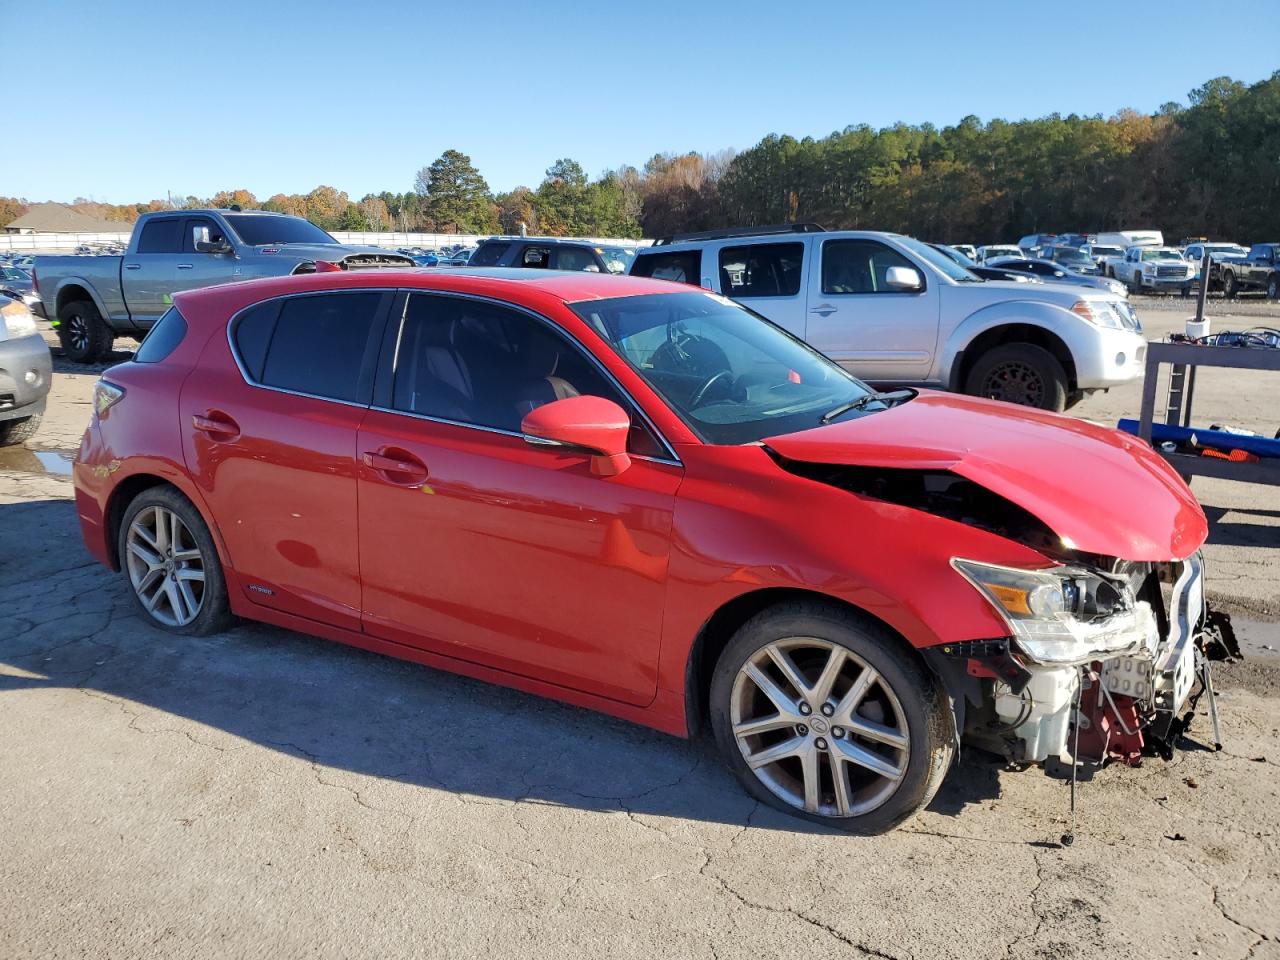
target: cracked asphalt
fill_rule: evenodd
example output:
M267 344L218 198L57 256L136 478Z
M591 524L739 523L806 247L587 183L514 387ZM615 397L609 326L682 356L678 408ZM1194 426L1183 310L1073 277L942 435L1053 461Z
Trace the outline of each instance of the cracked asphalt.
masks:
M761 807L742 794L705 738L688 743L570 707L269 627L247 623L213 638L191 640L152 630L134 614L122 580L92 563L81 544L64 463L78 443L94 378L59 364L49 421L28 450L0 452L0 958L511 956L534 958L989 957L1280 957L1280 656L1280 535L1280 491L1195 481L1213 523L1214 596L1234 610L1252 659L1218 671L1226 751L1212 752L1203 714L1175 762L1107 768L1080 786L1076 844L1057 843L1067 824L1068 785L1040 770L1009 772L989 757L968 750L930 809L887 837L858 838L824 832ZM1279 409L1201 379L1201 402L1226 405L1212 415L1243 426ZM1087 400L1079 413L1102 421L1137 411L1121 391Z

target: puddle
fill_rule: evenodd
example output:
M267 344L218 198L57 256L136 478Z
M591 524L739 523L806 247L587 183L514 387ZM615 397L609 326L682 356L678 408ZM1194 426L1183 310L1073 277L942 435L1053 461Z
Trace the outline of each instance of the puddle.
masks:
M0 447L0 469L35 474L70 478L75 454L63 451L32 450L20 445L12 447Z

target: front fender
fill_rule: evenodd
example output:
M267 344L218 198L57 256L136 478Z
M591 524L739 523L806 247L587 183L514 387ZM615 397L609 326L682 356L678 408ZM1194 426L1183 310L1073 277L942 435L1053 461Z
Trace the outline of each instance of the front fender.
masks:
M997 303L977 310L962 321L947 337L940 353L940 380L954 389L958 388L956 381L959 360L964 351L981 335L997 328L1011 326L1031 326L1055 335L1066 344L1074 358L1087 349L1091 338L1088 323L1061 306L1046 301L1024 300L1011 300Z

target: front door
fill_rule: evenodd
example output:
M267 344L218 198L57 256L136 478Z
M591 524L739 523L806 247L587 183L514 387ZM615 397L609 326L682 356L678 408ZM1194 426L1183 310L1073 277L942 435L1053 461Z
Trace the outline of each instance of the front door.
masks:
M925 272L899 251L875 239L817 239L821 262L809 272L807 339L811 345L858 376L870 382L883 384L923 382L929 377L938 339L940 296L936 283L928 284ZM888 270L903 266L919 273L923 286L919 291L906 291L888 284Z
M358 564L356 458L357 429L367 410L381 330L393 293L358 291L306 295L271 301L249 309L233 322L231 334L235 355L225 335L211 338L201 361L184 384L178 407L187 465L215 517L245 599L284 612L354 630L360 630L360 573Z
M648 703L655 694L673 500L683 472L633 414L633 465L615 478L595 476L585 455L527 443L519 433L522 416L538 405L574 395L599 395L630 405L589 356L549 321L509 308L461 297L413 292L391 357L384 360L374 406L359 430L360 561L366 633L635 704Z

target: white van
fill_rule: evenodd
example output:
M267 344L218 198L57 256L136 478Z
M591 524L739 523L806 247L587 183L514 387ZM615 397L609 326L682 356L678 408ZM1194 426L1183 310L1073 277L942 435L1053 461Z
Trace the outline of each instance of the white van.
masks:
M1097 245L1117 247L1124 251L1133 246L1142 247L1161 247L1165 245L1162 232L1158 230L1129 230L1110 233L1099 233L1093 244Z

